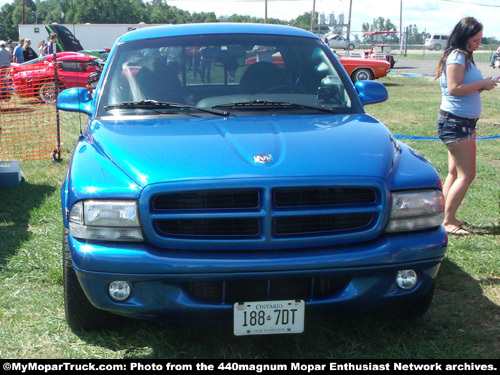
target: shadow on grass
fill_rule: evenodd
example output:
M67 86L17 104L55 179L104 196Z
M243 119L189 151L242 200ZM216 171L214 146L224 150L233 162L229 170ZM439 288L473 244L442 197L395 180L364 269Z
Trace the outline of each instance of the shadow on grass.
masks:
M45 198L50 195L55 191L55 187L47 185L37 185L27 182L23 182L18 187L0 188L0 267L2 267L10 256L14 254L19 246L30 237L29 225L30 213L33 209L39 207Z
M402 84L398 83L385 82L383 83L385 87L391 87L402 86Z
M316 319L306 319L305 333L298 335L288 335L237 337L233 336L231 323L219 325L154 323L128 320L127 327L116 331L79 333L79 338L92 344L104 347L110 350L122 352L124 358L162 358L177 359L196 358L219 359L312 359L397 358L479 358L490 359L500 357L500 307L485 297L480 284L449 260L445 258L437 282L436 293L432 307L423 317L411 321L399 320L373 315L362 315Z
M470 226L470 230L472 231L473 235L486 236L496 236L500 235L500 225L473 225L475 226Z

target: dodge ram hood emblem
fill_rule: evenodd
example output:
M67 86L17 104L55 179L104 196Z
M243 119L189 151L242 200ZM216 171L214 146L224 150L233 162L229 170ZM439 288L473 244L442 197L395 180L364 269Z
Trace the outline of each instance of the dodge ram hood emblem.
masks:
M272 160L272 155L268 154L257 154L253 156L253 158L255 163L265 164L271 162Z

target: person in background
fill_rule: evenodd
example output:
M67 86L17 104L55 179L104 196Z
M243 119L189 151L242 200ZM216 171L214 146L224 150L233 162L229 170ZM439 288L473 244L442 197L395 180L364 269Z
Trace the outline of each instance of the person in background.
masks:
M496 51L496 54L493 54L491 58L491 60L490 67L494 67L495 61L497 57L500 57L500 46L499 46Z
M11 56L10 52L6 48L6 43L4 40L0 40L0 96L3 101L4 99L5 87L6 87L8 76L10 72L11 60ZM10 94L9 97L10 99Z
M51 33L49 39L49 40L46 46L46 55L54 54L57 53L57 34L55 33Z
M456 214L476 173L476 123L481 114L482 106L480 93L485 90L491 90L496 86L496 82L490 78L484 78L474 63L473 52L477 50L482 41L483 33L483 25L473 17L465 17L457 24L450 36L442 57L438 65L436 79L439 79L442 91L442 98L439 113L436 124L438 136L445 144L448 150L448 173L443 188L445 200L445 216L443 225L447 233L455 235L468 235L472 233L468 230L462 227L468 224L458 219Z
M25 62L32 60L38 57L37 53L35 52L31 46L31 40L29 39L25 39L24 45L23 48L23 57Z
M42 39L38 44L38 48L40 55L41 56L45 56L46 43L44 39Z
M0 43L0 69L2 73L9 70L5 68L10 68L11 64L11 56L9 52L6 48L7 43L3 40L1 40Z
M9 52L11 56L11 63L13 59L13 55L14 49L13 43L11 39L10 38L7 42L7 49Z
M16 46L13 53L13 60L11 61L18 63L22 63L24 62L23 49L24 43L24 39L20 39L19 43L20 44Z

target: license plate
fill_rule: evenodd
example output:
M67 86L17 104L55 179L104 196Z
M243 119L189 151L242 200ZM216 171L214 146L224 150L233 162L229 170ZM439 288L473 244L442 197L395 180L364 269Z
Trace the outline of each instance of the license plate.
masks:
M281 334L292 333L302 333L304 329L304 324L305 304L303 300L286 300L282 301L265 301L255 302L235 303L233 307L234 323L234 335L238 336L247 335Z

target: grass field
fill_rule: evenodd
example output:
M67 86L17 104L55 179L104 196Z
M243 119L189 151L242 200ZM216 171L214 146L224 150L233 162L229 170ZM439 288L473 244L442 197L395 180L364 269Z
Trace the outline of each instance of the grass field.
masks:
M403 358L484 358L500 358L500 235L499 216L500 168L500 138L478 140L478 171L477 176L459 212L459 218L475 224L474 235L464 238L450 237L447 254L439 274L434 302L427 314L416 322L396 321L370 315L314 320L307 320L305 333L300 335L233 337L231 323L222 325L164 324L130 320L125 328L113 331L74 334L65 323L62 293L61 247L62 231L59 190L69 163L71 152L85 119L73 114L61 113L63 128L63 161L54 165L50 161L22 162L27 181L18 188L0 188L0 358L170 358L255 359L278 358L306 359ZM435 137L434 125L440 100L440 92L437 82L427 78L403 77L392 75L381 80L388 88L390 97L387 102L366 107L367 112L386 123L395 135ZM478 137L500 135L500 87L490 92L483 93L484 111L478 126ZM448 166L444 144L434 140L423 141L407 140L409 144L427 158L444 178Z

